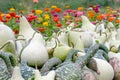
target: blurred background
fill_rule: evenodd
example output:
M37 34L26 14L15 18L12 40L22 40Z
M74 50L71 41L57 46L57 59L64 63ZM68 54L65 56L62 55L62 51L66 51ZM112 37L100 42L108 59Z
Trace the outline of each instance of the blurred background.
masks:
M120 6L120 0L0 0L0 11L5 13L6 12L12 7L18 10L18 11L23 10L28 11L34 9L39 9L43 8L50 7L53 5L55 5L63 9L66 7L64 6L70 6L70 9L76 9L81 6L84 7L88 7L90 4L95 5L99 5L103 7L109 6L115 8L119 8ZM37 1L39 2L34 2Z

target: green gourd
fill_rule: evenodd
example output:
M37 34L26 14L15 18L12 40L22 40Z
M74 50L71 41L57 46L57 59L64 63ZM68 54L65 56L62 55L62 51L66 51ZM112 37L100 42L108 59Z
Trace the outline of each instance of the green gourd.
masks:
M52 70L52 66L53 67L63 62L59 59L60 58L54 57L50 59L43 65L43 66L40 71L42 73L44 73L50 70L51 68Z
M82 78L82 70L83 68L88 62L95 54L99 48L100 46L99 45L95 45L91 47L90 48L86 55L82 56L77 59L75 63L72 63L66 64L56 69L56 80L81 80ZM77 50L75 51L72 52L75 53L79 51Z

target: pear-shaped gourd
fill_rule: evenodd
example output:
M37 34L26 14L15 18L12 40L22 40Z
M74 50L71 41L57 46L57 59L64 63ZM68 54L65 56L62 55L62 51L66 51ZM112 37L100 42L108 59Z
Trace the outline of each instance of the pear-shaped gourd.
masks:
M113 80L114 75L114 71L111 65L106 61L102 59L96 58L92 58L95 60L91 62L94 63L92 62L96 62L94 64L94 70L96 70L98 74L98 80ZM101 64L102 64L102 65L101 66Z
M37 64L38 66L42 66L48 59L48 53L46 48L43 43L41 43L40 39L41 41L41 36L40 38L39 34L35 34L31 41L30 42L23 50L21 53L21 60L26 61L29 65L34 66Z
M26 80L21 76L20 67L16 66L15 66L13 72L12 76L10 80Z
M67 56L69 52L72 48L68 46L62 45L63 46L59 46L55 48L53 53L53 57L56 57L62 60L63 62Z
M4 24L5 23L0 22L0 48L9 40L13 40L14 41L15 40L15 36L11 28Z
M82 20L82 24L81 28L89 31L94 31L95 29L95 25L92 24L86 16L83 15L81 16Z
M71 31L69 31L68 42L69 40L69 45L74 48L80 50L84 52L84 44L82 38L81 40L82 37L79 32Z
M31 39L33 35L36 31L33 29L32 30L32 26L28 23L27 19L23 16L21 17L20 18L20 23L19 34L18 39L25 39L27 43L30 39ZM45 46L45 40L44 40L42 35L40 34L42 33L37 33L41 39L40 40ZM25 45L24 41L21 41L21 42L23 45L24 46Z

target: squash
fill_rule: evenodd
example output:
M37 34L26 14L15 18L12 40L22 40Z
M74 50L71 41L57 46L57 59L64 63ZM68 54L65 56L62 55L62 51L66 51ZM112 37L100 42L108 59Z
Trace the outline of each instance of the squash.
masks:
M98 50L96 54L93 59L92 58L88 64L88 67L93 70L97 72L98 76L98 79L101 80L113 80L114 74L114 72L112 66L106 61L109 61L109 58L107 53L102 50ZM101 66L101 64L102 64L102 65Z
M34 76L34 73L33 73L35 69L31 67L29 67L25 61L21 61L20 68L22 77L26 80L27 80L32 76Z
M15 41L15 37L14 33L11 28L6 25L2 22L0 22L0 48L9 40Z
M50 71L53 67L58 65L59 64L63 62L58 58L56 57L53 57L49 59L43 66L40 70L41 73L44 73Z
M33 37L28 45L25 47L21 53L21 60L25 61L29 64L27 65L34 66L37 64L37 66L41 66L47 61L49 57L48 58L48 53L46 48L43 43L41 43L40 39L41 41L41 37L38 36L40 35L35 33L33 36Z
M89 53L84 56L79 57L76 61L77 62L73 63L66 64L56 69L56 80L81 80L81 77L82 71L81 71L86 64L87 64L91 57L93 57L96 52L99 48L99 45L96 45L92 46L90 50L86 53ZM73 53L77 53L79 51L77 50L73 51L72 50ZM73 54L71 52L69 53Z
M32 28L28 21L27 20L24 16L21 16L20 19L20 23L19 27L20 25L19 32L18 36L19 35L17 38L18 39L25 39L28 44L29 42L29 41L32 37L35 32L36 32L37 36L38 34L40 38L40 42L44 44L42 45L45 45L45 41L42 35L42 34L37 32L33 29ZM25 41L21 41L22 45L25 46L26 45Z
M86 16L83 15L81 16L82 20L82 24L81 28L89 31L94 31L96 26L92 24Z
M11 76L10 80L26 80L21 76L20 67L19 66L15 66L13 71L12 78Z

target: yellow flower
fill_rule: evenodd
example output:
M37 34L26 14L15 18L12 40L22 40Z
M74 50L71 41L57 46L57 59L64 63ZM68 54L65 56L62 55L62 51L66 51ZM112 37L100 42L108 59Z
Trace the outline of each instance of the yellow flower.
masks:
M48 22L46 21L45 23L44 21L42 25L44 26L48 26Z
M66 9L70 8L70 6L65 6Z
M78 7L78 10L81 11L83 10L83 7Z
M51 17L47 14L44 15L45 20L49 20L50 18Z
M43 11L41 10L35 10L35 12L37 15L42 14Z
M66 19L70 19L72 17L68 15L63 17Z
M41 22L42 20L43 22L43 18L40 17L36 19Z
M51 7L51 8L56 9L58 7L54 5L52 6Z
M15 10L16 9L12 7L11 9L10 7L10 11L14 12Z

